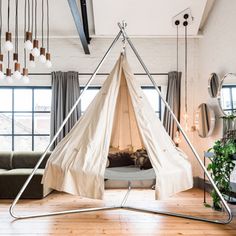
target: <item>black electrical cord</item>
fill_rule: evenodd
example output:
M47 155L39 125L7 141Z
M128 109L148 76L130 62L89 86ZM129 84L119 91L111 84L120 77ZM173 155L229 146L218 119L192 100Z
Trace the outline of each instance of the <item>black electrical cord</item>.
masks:
M37 0L35 0L35 39L37 39Z
M30 32L30 0L28 0L28 30L26 31Z
M44 48L44 0L42 0L42 48Z
M47 51L48 53L50 49L49 45L50 47L49 42L49 0L47 0Z
M10 17L10 0L8 0L8 16L7 27L9 33L10 25L9 27Z
M0 55L2 52L2 45L1 47L2 41L2 0L0 0Z
M26 17L27 11L27 0L25 0L24 15L24 43L26 40L26 30L27 26L25 25L27 25L26 20L27 22L27 15ZM24 47L24 67L25 69L27 65L26 56L26 50Z
M187 40L187 30L188 22L186 21L184 22L185 32L185 111L187 115L187 103L188 99L187 86L187 64L188 66L187 61L188 63L187 58L188 49L187 45L188 41Z
M32 9L31 7L32 14L31 12L32 16L31 28L31 32L33 36L34 22L34 0L32 0Z
M7 23L8 33L10 29L9 23L10 25L10 0L8 0L8 21ZM7 54L8 56L8 68L10 68L10 54L9 50Z
M16 0L16 7L15 12L16 10L15 21L15 51L18 55L18 0Z

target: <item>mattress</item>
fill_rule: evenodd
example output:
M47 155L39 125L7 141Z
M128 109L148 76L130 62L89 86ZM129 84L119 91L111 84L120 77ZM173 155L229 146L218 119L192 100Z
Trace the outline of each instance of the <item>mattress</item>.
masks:
M139 180L147 180L156 179L156 176L153 168L145 170L141 170L138 168L134 166L126 166L122 167L118 167L106 168L104 177L105 179L114 180L132 181Z

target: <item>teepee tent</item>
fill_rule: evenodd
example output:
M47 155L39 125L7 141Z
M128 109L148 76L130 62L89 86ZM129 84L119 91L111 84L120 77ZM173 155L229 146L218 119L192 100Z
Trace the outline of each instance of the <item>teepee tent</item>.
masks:
M110 149L121 151L129 149L135 150L142 147L146 149L156 175L156 199L162 199L193 187L191 166L183 152L177 149L166 132L161 122L150 105L132 73L125 56L122 53L103 86L86 111L70 132L57 146L51 155L47 163L42 182L47 189L49 187L54 189L89 198L102 199L104 190L104 175L107 161L107 157Z

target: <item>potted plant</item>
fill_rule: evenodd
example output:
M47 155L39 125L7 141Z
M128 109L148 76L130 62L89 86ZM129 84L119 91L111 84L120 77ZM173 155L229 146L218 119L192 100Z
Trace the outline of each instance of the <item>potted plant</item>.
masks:
M229 196L231 191L230 180L230 175L235 165L233 161L233 157L236 152L236 143L234 139L228 139L225 143L221 140L216 141L214 145L214 146L208 151L213 152L214 155L210 158L211 162L208 165L207 170L210 171L211 175L219 190L223 195L225 195ZM218 195L215 190L212 190L211 194L213 201L213 208L217 210L221 210L222 208L220 199Z

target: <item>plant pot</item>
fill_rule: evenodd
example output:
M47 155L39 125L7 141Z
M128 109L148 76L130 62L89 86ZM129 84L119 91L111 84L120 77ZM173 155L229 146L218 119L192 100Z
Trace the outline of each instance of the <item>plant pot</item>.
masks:
M232 160L236 160L236 153L232 155Z
M236 130L236 119L234 118L223 118L223 135L225 135L228 131L232 130Z

